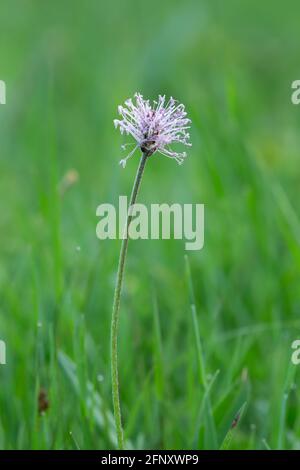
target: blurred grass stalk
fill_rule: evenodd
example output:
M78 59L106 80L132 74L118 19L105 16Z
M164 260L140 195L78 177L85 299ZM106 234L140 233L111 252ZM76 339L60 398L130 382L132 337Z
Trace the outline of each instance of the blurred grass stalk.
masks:
M196 299L193 284L191 269L189 259L187 255L185 255L186 274L188 283L193 326L195 337L197 361L199 373L199 381L203 388L204 394L204 400L203 402L207 427L205 433L205 438L208 449L217 449L217 433L212 408L210 396L210 386L207 380L206 368L204 352L200 332L199 322L197 314ZM215 377L218 375L218 372Z
M111 326L111 365L112 387L112 392L114 413L116 430L117 434L118 447L121 451L124 447L124 437L122 423L120 400L119 391L118 368L118 328L119 318L120 300L123 281L125 264L128 245L128 236L129 228L132 218L130 211L130 207L135 204L140 186L146 162L148 155L145 153L142 154L132 190L125 228L120 252L117 276L115 288Z

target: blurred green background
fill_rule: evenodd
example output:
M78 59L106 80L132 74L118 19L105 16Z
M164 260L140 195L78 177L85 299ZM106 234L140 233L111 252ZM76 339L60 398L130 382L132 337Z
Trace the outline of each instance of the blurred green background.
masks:
M291 105L291 82L299 78L299 3L295 1L225 0L151 1L74 1L2 0L0 8L0 78L7 84L7 104L0 107L0 338L7 343L7 365L0 367L0 448L5 449L102 449L115 447L111 397L109 351L111 308L120 241L99 241L96 237L96 207L103 202L117 203L119 194L129 194L138 162L137 153L124 170L120 166L122 136L113 127L118 105L137 91L152 99L165 92L184 103L192 120L191 138L193 145L183 166L156 154L148 162L139 199L143 203L205 203L205 248L199 252L189 252L190 275L186 265L183 241L131 241L121 308L119 365L122 409L128 447L166 449L219 448L239 409L246 403L241 422L226 439L232 449L300 449L299 372L291 363L291 342L299 337L300 310L299 131L300 107ZM199 350L199 337L203 350L203 359Z

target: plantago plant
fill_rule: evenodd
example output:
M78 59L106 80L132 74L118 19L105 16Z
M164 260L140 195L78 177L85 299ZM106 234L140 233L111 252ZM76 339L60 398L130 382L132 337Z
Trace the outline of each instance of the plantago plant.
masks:
M134 143L125 144L123 148L133 144L133 149L120 163L124 169L128 160L138 148L142 153L133 186L127 216L121 248L114 295L111 329L111 358L112 392L115 422L119 450L124 448L124 440L121 415L118 374L118 360L117 356L118 348L118 329L120 302L128 244L129 229L132 217L131 208L136 202L147 160L157 152L175 160L178 164L182 164L186 156L186 152L178 153L170 149L169 145L173 143L181 143L190 147L188 130L190 126L190 121L186 116L184 104L178 104L172 97L166 102L165 96L159 96L157 101L145 100L141 94L136 93L134 103L131 98L125 102L125 106L119 106L118 111L122 119L114 121L115 127L119 127L121 132L133 137Z

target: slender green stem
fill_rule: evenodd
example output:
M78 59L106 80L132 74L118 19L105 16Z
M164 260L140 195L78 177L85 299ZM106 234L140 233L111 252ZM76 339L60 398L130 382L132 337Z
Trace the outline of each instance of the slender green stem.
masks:
M118 447L120 450L124 449L124 440L121 415L121 411L119 393L118 368L118 330L119 316L120 300L123 281L125 264L128 245L128 232L132 217L129 210L127 217L120 253L117 276L115 288L112 314L111 331L111 363L112 385L112 392L114 412L116 430L117 434ZM130 206L135 204L140 186L146 162L148 155L143 152L139 165L133 187L130 200Z

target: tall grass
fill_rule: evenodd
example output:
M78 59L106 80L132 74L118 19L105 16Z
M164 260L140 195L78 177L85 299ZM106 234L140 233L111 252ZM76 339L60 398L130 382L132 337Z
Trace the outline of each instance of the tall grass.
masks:
M216 2L189 0L185 2L116 2L23 2L3 0L0 9L0 77L7 85L6 105L0 105L0 253L0 337L7 345L7 366L0 366L0 448L5 449L107 449L117 446L113 423L110 378L110 318L119 242L96 240L96 207L103 202L117 202L117 195L130 192L132 173L118 167L120 139L111 125L117 104L139 89L151 98L164 91L184 102L193 122L192 135L193 147L183 167L157 156L143 184L144 202L196 202L205 204L205 245L203 251L190 253L187 273L184 246L179 240L138 241L132 242L120 321L119 363L124 431L128 448L201 449L225 447L230 449L299 448L299 370L290 363L291 344L299 335L299 286L300 264L299 235L299 109L290 103L290 83L298 78L298 2L272 3L255 0ZM80 179L60 194L61 183L71 169L76 170ZM41 415L38 411L38 395L42 387L47 393L50 407ZM247 402L247 407L233 433L226 438L239 409Z

